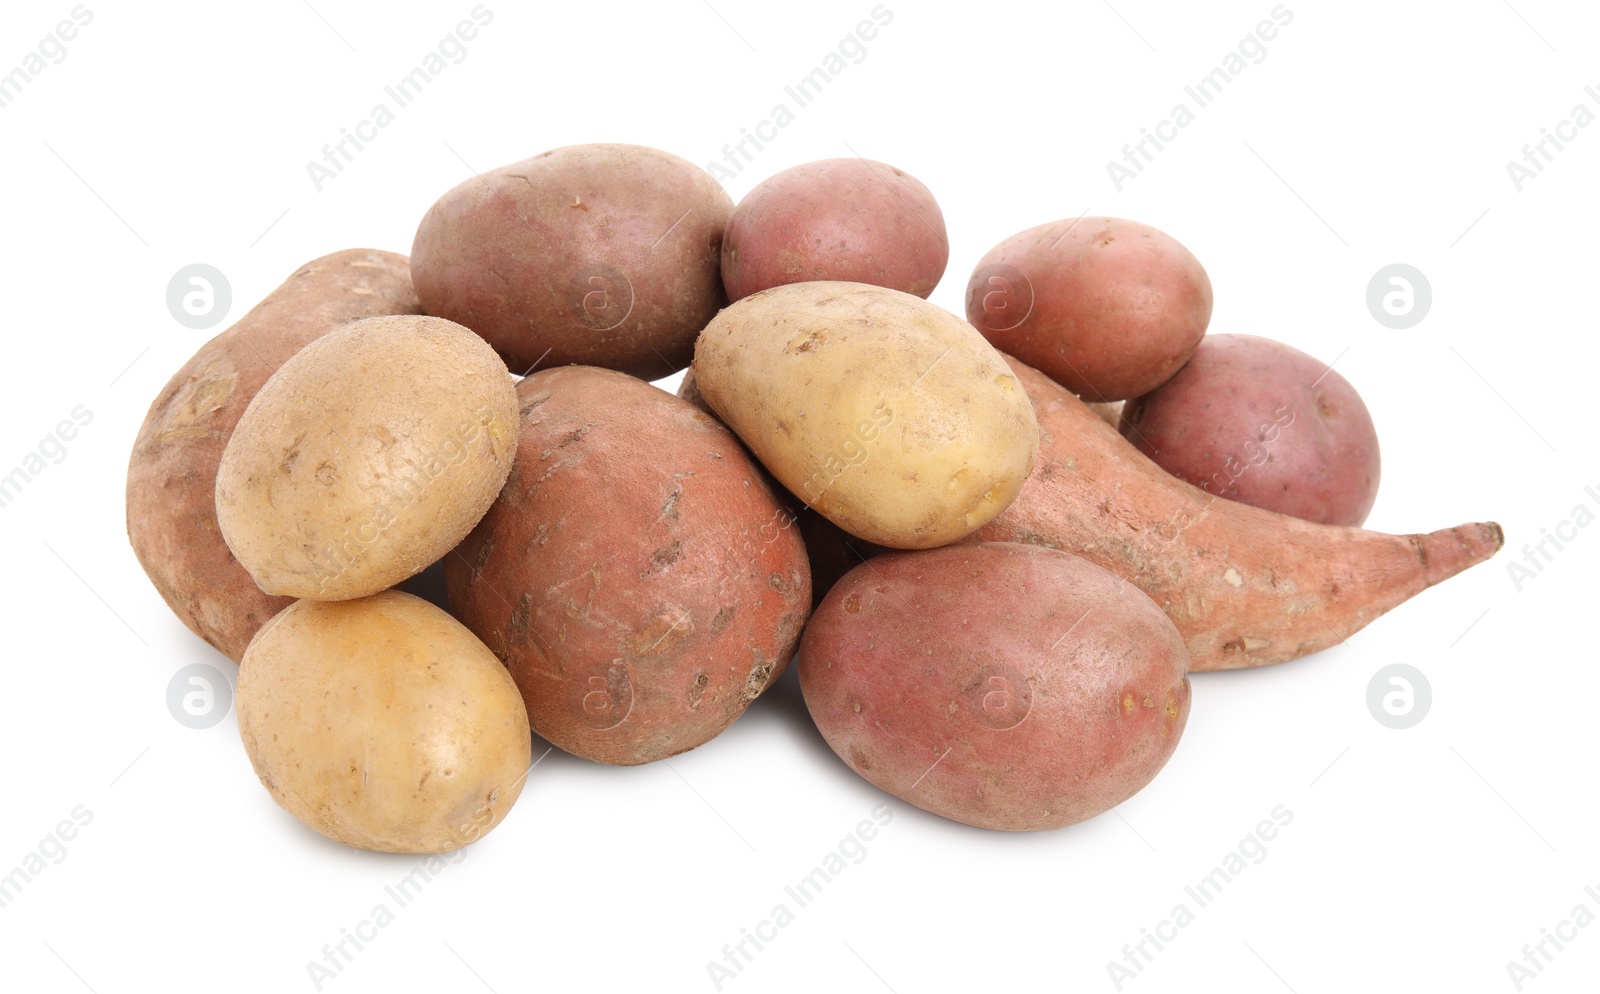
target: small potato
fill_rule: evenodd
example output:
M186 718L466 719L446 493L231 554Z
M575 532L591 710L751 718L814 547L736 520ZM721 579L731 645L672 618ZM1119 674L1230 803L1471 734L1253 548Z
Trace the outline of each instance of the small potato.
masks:
M633 376L593 367L571 366L538 372L517 385L522 411L519 453L510 481L483 520L444 566L450 602L458 616L503 660L524 695L533 729L556 746L586 759L617 765L645 764L695 748L723 732L777 677L790 660L812 603L806 554L791 514L733 434L712 416Z
M721 273L730 301L772 287L796 282L824 280L858 282L882 286L927 298L941 279L948 260L949 245L942 213L929 189L909 174L881 162L852 157L804 163L772 176L753 188L731 213L723 243Z
M330 601L366 596L388 588L423 570L458 544L484 514L510 473L516 442L516 397L505 365L481 339L461 326L433 317L399 316L356 321L312 343L284 364L254 397L225 449L216 479L217 519L226 544L264 592Z
M1372 418L1357 392L1344 377L1316 359L1285 344L1255 335L1227 334L1206 337L1184 367L1165 384L1126 405L1120 429L1124 437L1164 470L1212 494L1320 524L1361 526L1376 500L1381 470L1379 444Z
M967 318L1000 350L1036 368L1087 401L1106 403L1141 395L1162 384L1180 368L1204 335L1212 313L1212 288L1205 270L1190 252L1171 237L1144 224L1115 218L1087 217L1053 222L1029 229L1004 240L981 259L967 285Z
M228 439L257 391L284 362L314 339L355 320L382 315L420 313L405 256L371 249L350 249L307 262L234 325L205 344L169 381L152 403L130 454L126 487L127 528L130 544L151 582L181 622L236 663L257 630L292 601L263 592L229 550L218 529L215 496L217 472Z
M237 684L237 714L242 741L256 773L278 804L324 836L358 848L401 853L436 853L457 850L495 828L518 798L531 762L531 738L524 705L510 676L483 644L445 612L412 595L390 590L365 599L334 603L299 600L260 630L244 655Z
M435 202L420 223L413 244L412 275L425 312L461 323L483 336L519 375L538 364L545 368L571 364L603 366L654 379L671 374L688 364L694 338L725 301L720 278L720 249L733 201L708 173L688 161L659 150L621 143L566 146L468 179Z
M828 744L855 771L876 786L927 811L978 827L1007 830L1049 829L1072 824L1106 811L1147 785L1172 755L1191 705L1187 654L1180 633L1157 605L1132 585L1084 560L1051 549L1006 543L987 543L881 556L847 574L824 599L802 637L798 673L807 707Z
M895 548L926 548L948 544L983 526L1013 500L1033 466L1039 440L1032 407L1004 359L967 324L938 307L909 294L866 284L822 281L785 285L750 296L724 309L699 337L694 364L695 388L779 481L806 503L854 536Z

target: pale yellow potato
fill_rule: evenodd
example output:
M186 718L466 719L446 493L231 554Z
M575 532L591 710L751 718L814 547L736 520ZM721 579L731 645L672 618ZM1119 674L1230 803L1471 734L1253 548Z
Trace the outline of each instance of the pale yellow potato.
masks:
M693 371L698 391L781 483L842 529L862 539L903 550L949 544L987 523L1012 502L1034 466L1039 435L1031 404L1007 364L971 325L919 297L860 283L817 281L780 286L746 297L720 312L697 340Z
M267 623L246 649L239 673L236 708L241 738L257 774L279 805L324 836L358 848L401 853L440 853L459 849L496 827L516 801L531 763L531 734L523 699L507 670L469 630L429 602L396 590L341 603L298 600Z
M362 597L387 589L415 574L454 548L483 516L509 476L516 445L518 414L514 385L504 363L480 337L455 323L427 316L388 316L353 322L311 343L284 363L253 398L224 449L216 484L217 520L228 547L262 589L271 594L331 601Z

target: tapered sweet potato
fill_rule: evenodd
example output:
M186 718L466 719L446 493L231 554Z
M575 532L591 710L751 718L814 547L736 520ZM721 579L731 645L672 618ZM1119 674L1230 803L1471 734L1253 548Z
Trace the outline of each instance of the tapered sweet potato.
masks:
M132 549L155 587L185 626L237 662L256 631L294 599L263 593L221 538L213 500L221 455L238 421L262 385L289 358L312 341L352 321L373 316L420 313L405 256L373 249L351 249L322 257L303 266L234 325L207 343L173 376L150 407L131 454L126 487L127 527Z
M1041 436L1038 463L1015 502L968 540L1023 542L1060 549L1083 557L1133 582L1165 609L1187 642L1193 671L1235 669L1287 661L1336 644L1422 590L1491 557L1504 543L1498 523L1473 523L1431 533L1397 536L1362 529L1315 524L1213 496L1164 472L1133 447L1077 397L1036 370L1007 357L1035 408Z

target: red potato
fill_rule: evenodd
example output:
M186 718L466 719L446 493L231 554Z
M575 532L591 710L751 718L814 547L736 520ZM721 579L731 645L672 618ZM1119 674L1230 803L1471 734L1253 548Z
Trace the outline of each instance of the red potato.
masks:
M726 729L788 664L811 606L810 579L804 548L790 514L733 434L711 416L639 379L594 367L566 367L537 373L518 384L521 424L512 476L485 518L446 563L446 583L455 612L506 664L526 700L533 730L567 752L600 762L629 766L665 758L698 746Z
M853 770L878 787L925 810L978 827L1008 830L1049 829L1077 823L1111 808L1147 785L1171 756L1188 717L1190 697L1185 644L1172 623L1148 597L1104 569L1065 553L1018 544L979 544L881 556L847 574L828 594L802 637L799 661L801 687L809 710L828 744Z
M235 324L205 344L170 380L153 402L133 446L126 484L127 530L131 546L154 587L186 626L235 662L240 660L254 633L294 599L265 594L231 552L219 532L214 496L219 463L235 427L259 389L283 363L307 344L352 321L377 316L419 314L406 256L370 249L350 249L319 258L303 266Z
M966 316L997 348L1033 366L1088 401L1111 402L1145 394L1170 378L1185 362L1205 333L1213 310L1212 287L1204 268L1186 248L1159 230L1136 222L1102 216L1048 222L1012 236L990 250L979 262L967 286Z
M1257 336L1232 334L1207 336L1178 374L1150 393L1129 402L1122 413L1121 434L1164 470L1215 495L1322 524L1361 526L1377 497L1381 466L1377 434L1367 407L1346 379L1320 361L1285 344Z
M1015 502L974 536L975 540L1024 542L1072 552L1128 579L1163 607L1186 639L1193 670L1237 669L1287 661L1339 643L1411 596L1495 555L1505 540L1498 523L1473 523L1425 534L1395 535L1312 523L1206 494L1150 462L1072 393L1013 358L1009 363L1035 407L1041 438L1037 465Z
M801 164L772 176L752 189L732 212L722 247L722 278L731 302L778 285L807 281L830 280L874 284L927 298L943 276L950 250L942 213L927 186L892 165L859 158L839 158Z
M486 339L516 372L576 363L602 366L656 379L687 366L695 337L725 301L720 278L720 249L732 201L707 172L681 158L647 147L617 144L567 146L470 178L441 197L420 221L413 246L412 275L425 312L466 325Z

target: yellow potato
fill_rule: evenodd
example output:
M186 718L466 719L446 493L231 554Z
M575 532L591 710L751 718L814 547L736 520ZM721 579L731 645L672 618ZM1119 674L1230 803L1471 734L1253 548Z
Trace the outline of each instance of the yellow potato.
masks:
M279 805L323 835L351 846L388 852L435 853L457 850L498 825L520 794L531 759L531 733L522 697L506 669L474 635L439 608L412 595L390 590L369 598L340 602L296 601L264 626L244 654L237 685L237 712L240 734L255 771Z
M778 480L813 508L856 537L894 548L915 549L946 545L981 527L1011 503L1034 466L1039 435L1031 404L1004 360L971 325L914 295L858 283L819 281L780 286L742 299L719 313L697 341L693 372L698 391Z
M514 387L503 361L474 332L446 320L422 316L388 316L353 322L315 341L290 358L257 393L237 425L222 456L215 489L218 524L229 549L266 593L323 600L340 600L371 595L416 574L455 547L480 520L508 478L515 450L518 416Z

